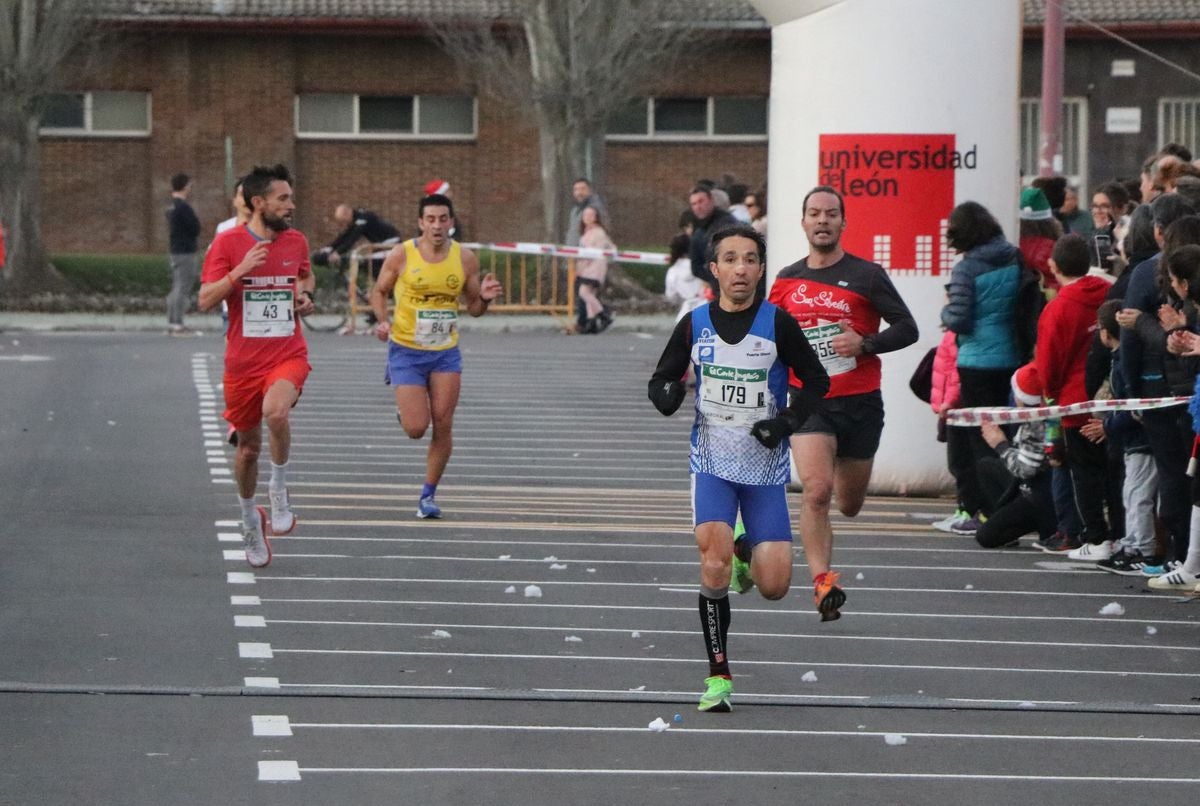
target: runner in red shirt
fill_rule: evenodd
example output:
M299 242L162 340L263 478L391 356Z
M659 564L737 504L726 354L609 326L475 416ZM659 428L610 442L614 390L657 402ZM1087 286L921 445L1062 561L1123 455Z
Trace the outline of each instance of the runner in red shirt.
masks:
M791 448L803 491L804 504L800 517L800 533L814 586L814 600L823 620L837 619L845 598L836 572L831 571L832 531L828 510L834 497L842 514L856 516L863 504L883 426L884 414L880 391L881 361L876 355L909 346L919 338L915 320L882 267L845 252L839 240L846 225L842 196L830 186L817 186L804 199L802 224L811 248L809 256L780 271L772 286L768 300L795 316L831 379L824 406L791 436ZM881 320L890 325L880 332Z
M226 301L229 311L224 373L225 417L237 432L235 468L247 561L254 567L267 566L272 556L267 534L287 534L296 526L285 483L290 449L289 412L297 401L310 369L306 344L298 317L312 313L314 280L310 270L308 241L291 227L294 205L290 172L281 164L271 168L257 167L243 179L243 195L252 215L247 223L222 232L211 245L204 262L199 300L201 310L211 310ZM269 433L272 468L269 490L271 509L269 528L266 511L255 503L262 424L265 419Z

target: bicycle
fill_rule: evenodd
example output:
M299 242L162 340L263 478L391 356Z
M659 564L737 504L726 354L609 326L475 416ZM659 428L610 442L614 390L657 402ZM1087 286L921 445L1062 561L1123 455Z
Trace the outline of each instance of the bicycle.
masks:
M347 259L342 260L335 266L314 266L316 312L300 318L305 327L314 332L337 332L341 335L360 333L369 334L375 321L369 298L377 273L393 244L365 244L352 250Z

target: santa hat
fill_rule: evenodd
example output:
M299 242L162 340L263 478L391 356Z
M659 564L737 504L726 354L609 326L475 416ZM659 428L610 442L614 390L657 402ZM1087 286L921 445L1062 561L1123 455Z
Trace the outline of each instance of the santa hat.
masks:
M1023 220L1049 220L1054 217L1048 200L1042 189L1030 187L1021 191L1019 206L1019 218Z
M1012 378L1011 384L1013 396L1018 404L1028 406L1036 406L1042 403L1042 385L1036 367L1032 362L1017 369Z
M440 179L433 179L424 186L424 190L425 196L439 194L443 195L450 190L450 185L447 181Z

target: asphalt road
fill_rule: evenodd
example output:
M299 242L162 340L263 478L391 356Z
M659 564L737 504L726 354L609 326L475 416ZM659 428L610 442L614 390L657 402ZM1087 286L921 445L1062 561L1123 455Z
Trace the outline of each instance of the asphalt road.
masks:
M382 376L382 345L366 338L311 337L314 372L295 414L291 492L301 522L294 536L276 539L273 565L255 572L241 560L229 459L219 418L221 340L214 335L185 340L144 333L0 333L0 804L576 804L717 802L902 804L1191 803L1200 789L1200 626L1195 599L1151 593L1142 585L1027 548L988 552L928 528L950 501L872 498L858 519L838 522L835 558L850 594L842 620L821 625L802 584L781 602L734 596L730 650L736 685L734 714L704 716L694 710L706 668L696 615L696 559L688 523L685 416L663 419L645 399L645 381L667 336L617 330L597 338L469 330L454 457L438 496L446 519L421 523L413 518L425 447L400 433Z

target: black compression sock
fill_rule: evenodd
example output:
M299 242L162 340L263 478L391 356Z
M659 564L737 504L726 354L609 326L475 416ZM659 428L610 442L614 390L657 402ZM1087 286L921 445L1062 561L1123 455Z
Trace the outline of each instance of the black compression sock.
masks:
M709 676L731 677L726 651L727 637L731 619L729 601L726 589L719 591L703 588L699 596L699 611L709 662Z

